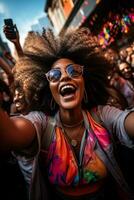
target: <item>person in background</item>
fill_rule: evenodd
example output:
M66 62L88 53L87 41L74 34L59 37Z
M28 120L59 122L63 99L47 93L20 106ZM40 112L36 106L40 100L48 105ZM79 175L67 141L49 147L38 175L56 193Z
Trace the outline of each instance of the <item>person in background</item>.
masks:
M20 171L20 169L16 160L9 150L5 152L0 153L0 194L3 198L7 200L12 199L17 199L26 200L26 189L23 188L25 188L24 179ZM12 97L9 86L1 79L0 80L0 105L4 111L8 116L11 116L11 113ZM20 192L22 193L21 197L19 196Z
M119 89L124 96L128 102L129 107L130 106L133 106L134 104L134 81L133 72L132 68L130 64L126 62L121 62L123 63L120 63L118 67L120 76L123 78L118 80L120 80L119 83L118 85L117 83L118 91Z
M115 68L114 73L113 72L111 76L110 74L110 85L113 87L119 92L123 95L126 100L129 107L133 106L134 104L134 95L133 80L133 76L132 69L129 63L125 62L120 62L122 63L118 63L117 67Z
M131 66L133 70L134 71L134 52L130 55L130 63L131 63ZM133 72L134 73L134 72Z
M10 108L12 101L12 96L9 88L7 84L1 79L0 80L0 98L1 106L9 115L10 113Z
M107 102L107 105L109 105L119 108L121 110L125 110L128 106L127 100L126 99L116 88L112 87L108 87L107 89L109 93L109 98Z
M15 60L9 51L4 51L4 57L7 58L10 63L14 66L16 61Z
M126 62L121 62L118 66L120 75L125 79L130 81L132 84L133 85L134 84L134 80L132 68L130 64Z
M20 37L19 32L16 25L14 25L15 35L16 33L15 37L16 35L15 39L12 39L14 35L14 32L11 31L11 27L6 25L4 25L3 31L6 37L9 41L13 43L18 56L19 57L23 56L23 50L20 43Z
M4 71L6 74L8 81L9 86L11 82L12 84L13 80L13 75L12 70L12 66L11 66L4 60L2 56L0 56L0 66Z
M121 91L117 90L114 86L116 77L114 80L113 75L115 78L116 74L116 71L117 65L119 58L118 54L115 50L111 48L107 48L105 54L104 53L105 58L109 61L112 66L112 67L108 75L109 86L107 86L108 94L109 92L109 97L107 103L109 105L114 106L122 110L123 110L128 107L128 104L125 98L120 92Z
M4 197L5 200L14 199L27 200L26 189L24 178L20 170L18 163L16 159L8 149L4 152L0 153L0 186L1 190L0 195ZM17 112L13 102L13 92L14 72L13 73L14 66L16 61L8 51L4 51L0 59L0 65L4 71L2 74L2 80L3 78L5 85L7 82L7 87L9 93L5 92L2 93L3 100L2 103L2 107L7 113L10 117L14 115L18 115L21 114ZM22 56L22 50L19 41L19 34L17 31L16 39L12 40L10 40L10 36L12 37L10 34L10 30L6 26L5 28L5 33L9 40L14 43L15 47L18 52L18 56ZM5 61L6 58L8 62Z
M107 48L105 52L105 55L104 55L107 60L112 64L113 64L112 70L115 66L116 66L119 59L119 57L118 53L115 49L109 48Z
M130 45L126 48L127 54L126 63L127 61L130 65L131 64L131 60L130 56L133 52L132 46Z
M126 61L128 54L125 48L124 48L120 50L119 53L119 61L123 62Z
M117 137L120 143L124 144L130 148L134 148L133 138L134 136L134 125L133 127L134 113L132 108L124 111L111 106L106 105L109 95L106 88L108 81L107 76L109 71L110 63L106 60L102 51L96 39L89 32L87 28L74 29L63 33L59 36L55 36L51 30L45 30L42 35L33 32L29 34L25 42L24 56L19 59L15 66L15 78L22 89L27 105L27 112L18 117L9 118L0 108L0 147L2 150L7 149L12 150L18 159L20 167L27 183L28 193L29 200L44 200L48 199L61 200L65 199L70 200L74 199L89 200L106 200L125 199L129 200L134 199L120 169L113 150L113 138ZM119 194L123 194L120 199ZM118 184L118 191L116 187Z

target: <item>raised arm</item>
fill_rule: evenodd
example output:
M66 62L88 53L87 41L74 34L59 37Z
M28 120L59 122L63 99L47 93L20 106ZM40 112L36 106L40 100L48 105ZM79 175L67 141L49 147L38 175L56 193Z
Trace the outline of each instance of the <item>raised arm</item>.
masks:
M5 58L9 60L12 64L14 66L16 62L15 60L9 51L4 51L3 55L4 55Z
M14 31L13 33L10 29L10 26L5 25L4 28L4 30L3 31L7 39L14 44L18 57L24 56L23 55L23 50L20 43L20 37L19 32L16 25L14 25L14 28L15 34L14 36Z
M12 75L12 70L8 63L1 57L0 58L0 67L5 71L7 75Z
M9 64L1 57L0 58L0 67L4 70L7 75L9 82L9 83L13 82L13 75L12 70Z

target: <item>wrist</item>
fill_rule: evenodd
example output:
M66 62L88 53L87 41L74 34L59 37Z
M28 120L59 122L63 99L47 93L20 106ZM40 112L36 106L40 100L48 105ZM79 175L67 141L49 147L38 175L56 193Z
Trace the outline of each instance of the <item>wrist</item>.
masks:
M14 44L16 47L20 47L21 45L20 46L20 41L19 40L15 40L14 43Z

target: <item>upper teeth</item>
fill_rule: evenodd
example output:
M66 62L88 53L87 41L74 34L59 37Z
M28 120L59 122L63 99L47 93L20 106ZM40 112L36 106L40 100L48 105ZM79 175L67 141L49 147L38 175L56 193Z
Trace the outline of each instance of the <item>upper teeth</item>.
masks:
M61 88L61 92L68 88L73 89L75 89L75 87L71 85L66 85Z

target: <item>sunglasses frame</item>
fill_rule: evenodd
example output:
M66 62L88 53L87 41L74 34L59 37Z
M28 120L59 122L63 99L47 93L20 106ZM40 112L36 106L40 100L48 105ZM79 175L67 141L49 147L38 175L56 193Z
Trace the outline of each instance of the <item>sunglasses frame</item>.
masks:
M52 81L48 77L51 70L57 70L60 71L60 73L62 74L60 69L57 68L49 70L47 73L45 74L47 79L49 82L58 82L60 79L62 77L60 76L59 80L56 81ZM70 74L68 72L67 69L68 67L73 66L74 64L70 64L66 66L66 69L65 70L69 77L73 78L72 76L70 76ZM81 71L81 74L79 76L76 76L77 77L81 76L83 74L83 68L85 67L81 65L75 64L75 65L78 65L81 68L82 71ZM75 77L75 76L74 76Z

